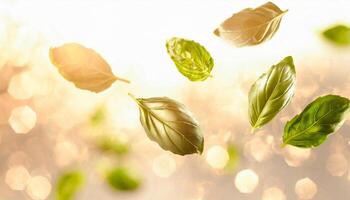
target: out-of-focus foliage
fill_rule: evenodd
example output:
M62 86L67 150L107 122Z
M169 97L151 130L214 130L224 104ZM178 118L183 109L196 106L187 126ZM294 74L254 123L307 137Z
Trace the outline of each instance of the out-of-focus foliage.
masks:
M117 155L123 155L127 154L130 150L130 146L127 144L118 140L117 138L107 137L101 137L97 143L97 144L99 148L102 152L111 153Z
M123 191L131 191L135 190L139 188L141 184L141 179L136 175L126 168L124 167L117 167L107 172L107 176L106 178L109 185L116 190Z
M183 155L197 153L202 153L204 144L204 138L199 123L194 118L192 114L183 104L166 97L157 97L145 99L146 98L136 98L131 95L138 105L140 110L140 116L141 123L149 138L153 141L157 142L163 149L168 150L176 154Z
M338 130L346 119L350 111L350 103L349 99L340 96L332 95L327 95L318 98L308 105L300 114L295 116L292 120L287 123L284 129L283 141L284 145L289 144L294 146L307 148L312 147L318 146L323 143L329 134L334 132Z
M214 65L213 59L208 51L201 45L194 41L175 37L168 40L166 44L167 51L180 73L192 81L203 81L207 79L210 75L212 69Z
M229 171L234 171L236 168L239 162L240 156L239 152L236 146L232 144L230 144L227 148L227 152L229 156L229 159L225 167L226 170Z
M274 118L291 100L295 92L296 77L296 73L295 68L292 57L288 56L281 61L277 64L271 67L268 72L259 77L259 79L254 83L249 92L249 110L248 108L250 122L254 130L260 128L266 124Z
M106 119L106 108L104 106L100 106L102 107L97 108L95 112L91 115L90 120L90 124L93 126L97 126L103 123Z
M340 46L345 46L350 45L350 28L344 25L337 25L330 28L329 28L323 32L323 36L334 44Z
M280 25L282 17L287 11L283 11L277 6L271 2L267 3L254 9L250 8L247 8L235 14L229 18L224 21L214 32L214 34L228 41L234 45L238 47L257 45L271 39L277 31Z
M81 171L72 171L63 174L59 177L56 188L56 200L73 200L76 193L83 185L85 180L84 175Z
M51 48L49 52L51 63L56 66L62 76L67 80L74 83L76 87L94 92L100 92L110 87L116 80L120 80L125 82L129 82L128 81L117 77L113 74L110 65L96 52L92 49L87 48L79 44L75 43L68 43L59 47Z

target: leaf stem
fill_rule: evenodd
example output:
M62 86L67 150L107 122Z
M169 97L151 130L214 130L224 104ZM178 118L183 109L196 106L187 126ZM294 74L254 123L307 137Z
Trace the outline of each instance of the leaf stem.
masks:
M130 83L130 81L126 79L118 77L115 77L117 81L118 80L126 83Z

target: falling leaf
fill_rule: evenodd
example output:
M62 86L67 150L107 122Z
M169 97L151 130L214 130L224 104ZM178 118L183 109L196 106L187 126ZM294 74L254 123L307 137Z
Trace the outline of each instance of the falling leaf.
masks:
M214 65L214 62L209 52L201 45L195 41L178 38L174 37L167 41L166 44L167 51L180 73L192 81L203 81L207 79L210 75L212 69Z
M119 142L117 138L106 137L102 137L97 143L99 149L103 152L108 152L112 153L116 155L124 155L128 153L130 149L129 145L120 141Z
M329 134L334 132L338 130L342 125L346 119L350 111L350 100L346 98L340 96L332 95L326 95L318 98L311 103L298 115L297 115L290 121L285 125L283 139L283 146L289 144L294 146L307 148L314 147L318 146L323 143Z
M112 72L110 65L96 52L92 49L87 48L79 44L75 43L68 43L59 47L51 48L49 52L51 61L54 66L56 66L62 76L67 80L74 83L76 87L94 92L100 92L108 88L117 80L123 81L128 83L129 81L115 76Z
M323 32L323 36L330 41L337 45L342 46L350 45L350 28L344 25L336 25L338 26L334 26L328 29Z
M272 38L279 28L282 17L287 11L283 11L277 6L271 2L267 3L254 9L250 8L245 9L233 15L229 18L224 21L214 32L214 34L228 41L234 45L238 47L257 45Z
M295 68L292 57L288 56L279 63L271 67L268 72L263 74L253 85L250 90L249 95L249 106L248 110L251 124L254 130L261 127L273 119L290 101L294 94L295 90L296 75Z
M97 126L103 123L106 119L106 108L104 106L100 106L102 107L97 108L95 112L91 115L90 120L90 124L93 126Z
M239 162L240 156L239 152L236 146L232 144L230 144L227 148L228 156L229 154L229 159L225 167L226 170L229 171L234 171L236 168Z
M124 191L130 191L135 190L140 187L141 183L141 180L130 171L126 168L122 167L116 167L108 172L106 178L109 185L113 188L117 190Z
M176 154L182 155L196 153L202 153L203 149L204 139L200 127L198 123L184 105L176 101L166 97L157 97L145 99L143 98L136 98L130 95L135 100L139 107L140 111L140 121L148 136L152 140L158 143L163 149L168 150Z
M84 182L84 176L82 172L78 171L71 171L73 172L68 172L60 176L57 183L56 190L56 199L59 200L73 200L76 193L82 186Z

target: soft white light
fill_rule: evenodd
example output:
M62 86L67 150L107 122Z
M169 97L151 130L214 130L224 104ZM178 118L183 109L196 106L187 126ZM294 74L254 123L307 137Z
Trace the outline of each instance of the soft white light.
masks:
M13 190L24 190L27 184L28 179L30 178L30 174L29 173L25 167L21 165L17 165L17 166L12 167L6 172L5 181L8 186Z
M37 118L36 113L28 106L21 106L23 107L18 107L13 109L11 115L9 119L9 123L12 128L16 133L23 134L27 133L35 126Z
M176 164L175 160L171 157L165 154L160 156L159 156L154 159L152 165L152 169L155 174L160 177L169 177L176 169Z
M259 181L259 177L258 176L253 170L249 169L246 169L239 172L238 173L235 178L235 185L238 190L242 193L252 193L258 185Z
M216 145L217 146L213 146L207 151L206 160L209 165L214 168L221 169L225 167L229 159L229 156L227 151L222 146Z
M313 198L317 192L317 186L311 179L307 178L304 178L297 181L295 187L295 191L298 197L303 200L308 200Z
M263 192L262 200L286 200L286 197L284 193L280 188L276 187L272 187L267 189Z
M47 198L51 191L52 186L51 185L48 179L42 176L37 176L30 178L27 184L26 193L34 200L43 200Z

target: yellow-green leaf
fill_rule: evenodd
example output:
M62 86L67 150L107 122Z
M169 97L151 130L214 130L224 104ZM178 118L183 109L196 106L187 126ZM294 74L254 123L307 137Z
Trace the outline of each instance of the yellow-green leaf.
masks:
M96 52L92 49L87 48L79 44L75 43L68 43L58 47L50 48L49 55L52 63L58 70L61 75L67 80L75 84L75 86L81 89L88 90L94 92L100 92L110 87L116 80L120 80L126 82L130 82L124 79L116 77L112 72L110 65Z
M179 72L192 81L203 81L207 79L210 75L212 69L214 65L214 62L209 52L201 45L194 41L175 37L168 40L166 44L167 51L177 68Z
M330 28L329 28L323 32L323 36L334 44L341 46L345 46L350 45L350 28L344 25L337 25Z
M135 190L139 188L141 184L141 179L134 174L129 170L127 168L121 167L117 167L113 169L109 171L108 170L107 176L106 178L109 185L116 190L125 191L131 191Z
M235 14L229 18L224 21L214 32L214 34L228 41L237 47L257 45L272 38L279 28L282 17L287 11L283 11L277 6L271 2L267 3L254 9L250 8L245 9Z
M84 176L82 172L78 171L71 171L73 172L69 172L65 173L59 177L56 188L56 200L73 200L76 193L82 186L84 182Z
M259 128L266 124L270 121L289 103L293 96L295 91L296 77L296 73L295 68L292 57L288 56L279 63L271 67L268 72L263 74L252 86L249 92L249 107L248 109L250 122L254 130Z

